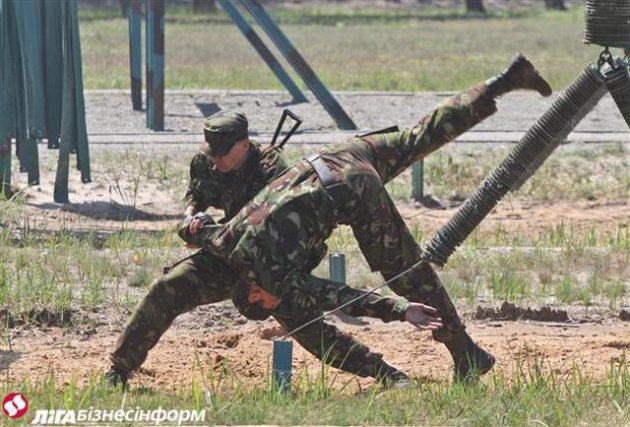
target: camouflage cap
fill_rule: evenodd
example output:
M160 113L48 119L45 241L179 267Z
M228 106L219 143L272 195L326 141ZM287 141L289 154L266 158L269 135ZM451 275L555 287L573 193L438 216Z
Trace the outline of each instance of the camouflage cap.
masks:
M248 138L248 121L244 114L236 112L214 114L204 122L204 136L208 146L203 149L211 156L216 157L220 157L228 153L235 143L244 139Z

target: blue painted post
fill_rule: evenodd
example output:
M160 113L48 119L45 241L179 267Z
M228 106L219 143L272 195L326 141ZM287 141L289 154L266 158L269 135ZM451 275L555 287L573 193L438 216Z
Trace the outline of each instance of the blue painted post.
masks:
M5 198L10 198L12 194L11 193L11 138L0 139L0 201Z
M345 255L340 253L334 253L329 255L329 272L330 280L340 283L346 283L346 276Z
M145 28L146 32L145 39L145 70L146 92L146 124L147 128L152 129L153 127L152 117L151 113L153 109L153 59L153 38L154 34L153 27L153 9L152 4L153 0L145 0Z
M129 4L129 44L130 66L130 84L133 110L142 110L142 64L141 25L141 0L131 0Z
M271 70L293 97L294 102L308 102L306 97L289 75L284 69L254 30L245 19L231 0L219 0L219 4L255 49Z
M164 22L165 0L147 0L146 7L146 40L147 74L146 78L147 84L147 127L156 131L164 131L164 55L165 51L164 44Z
M240 0L257 22L263 29L309 88L337 124L340 129L353 130L357 128L355 124L349 116L328 90L305 60L291 43L262 6L258 0Z
M164 131L165 78L165 0L154 0L154 24L153 28L155 32L154 36L153 53L154 62L153 67L153 95L154 99L153 114L153 130Z
M82 61L78 15L78 5L77 0L71 0L69 12L71 37L72 43L72 55L74 98L74 141L73 146L77 155L77 166L81 173L81 182L86 183L91 182L90 160L86 119L85 118L85 102L83 92L83 80Z
M292 351L292 341L274 341L272 369L272 391L284 394L289 394L291 390Z
M412 198L416 201L421 201L424 197L423 173L424 167L424 160L422 159L412 165Z

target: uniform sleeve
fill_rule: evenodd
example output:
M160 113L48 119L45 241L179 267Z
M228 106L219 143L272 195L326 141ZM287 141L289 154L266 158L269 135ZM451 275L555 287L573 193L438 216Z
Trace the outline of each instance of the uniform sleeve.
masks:
M254 196L263 187L276 178L288 169L287 162L281 149L269 146L261 150L260 164L261 176L259 187L255 189Z
M209 178L208 174L209 166L207 158L201 153L197 153L191 161L189 182L184 199L185 203L194 207L199 212L204 212L209 206L220 207L218 198L217 200L216 192L209 188Z
M342 332L336 327L321 320L303 326L315 317L310 313L305 313L300 317L296 317L291 313L274 312L273 316L287 332L303 327L291 336L307 350L323 362L332 366L363 377L371 376L377 377L387 372L389 367L382 359L382 354L371 352L370 349L350 335Z
M364 316L378 318L385 322L405 320L405 313L409 305L408 301L384 297L376 293L372 293L352 288L344 284L316 277L312 275L300 274L289 281L290 285L284 288L284 292L280 296L282 300L282 304L290 308L296 315L318 308L324 311L332 310L358 297L363 297L343 311L355 317Z

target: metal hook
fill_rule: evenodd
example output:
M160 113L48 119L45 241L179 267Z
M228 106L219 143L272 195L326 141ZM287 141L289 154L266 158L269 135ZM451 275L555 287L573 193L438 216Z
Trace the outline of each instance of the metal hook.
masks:
M611 66L609 67L615 68L614 61L613 63L613 58L608 46L606 46L604 50L600 53L597 64L598 64L598 69L602 69L600 68L605 64L607 64Z

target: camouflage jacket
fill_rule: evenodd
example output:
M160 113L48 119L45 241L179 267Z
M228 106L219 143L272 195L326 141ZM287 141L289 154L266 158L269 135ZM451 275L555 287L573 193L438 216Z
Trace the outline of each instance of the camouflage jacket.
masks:
M383 185L413 164L496 111L495 102L484 94L485 85L478 85L441 103L432 113L423 117L416 126L405 130L368 135L325 147L319 152L334 182L325 189L309 161L298 162L263 189L227 224L203 228L198 234L199 244L229 264L245 282L257 284L267 291L299 309L329 302L334 305L341 302L341 289L313 286L308 275L322 259L327 249L325 242L337 224L349 224L372 271L380 271L384 277L392 277L419 261L422 251L410 233ZM395 290L399 295L408 295L421 283L411 273L397 282Z
M252 142L249 155L247 161L239 170L226 173L213 169L213 164L209 156L202 152L197 153L192 159L190 167L190 180L184 200L188 205L192 205L198 212L203 212L210 206L224 211L224 221L230 219L266 185L287 169L287 164L280 149L273 147L262 148L258 143Z

